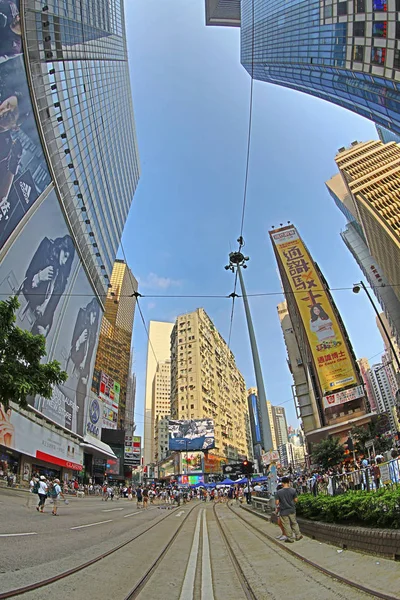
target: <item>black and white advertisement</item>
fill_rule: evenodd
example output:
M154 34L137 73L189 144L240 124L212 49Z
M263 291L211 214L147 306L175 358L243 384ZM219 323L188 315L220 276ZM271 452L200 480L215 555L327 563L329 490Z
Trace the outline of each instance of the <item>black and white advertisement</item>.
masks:
M78 258L55 193L51 191L27 223L2 262L0 272L0 298L17 295L21 306L17 313L17 325L36 334L43 334L46 338L47 360L58 360L69 376L65 384L56 388L51 400L35 398L34 406L53 421L80 435L84 435L85 400L89 393L97 345L97 335L100 323L100 308Z
M208 450L215 447L214 422L212 419L198 419L194 420L169 420L169 449L173 451L179 451L186 452L189 450Z
M24 64L19 9L19 0L0 0L0 249L29 209L49 184L51 180L42 148L31 103Z

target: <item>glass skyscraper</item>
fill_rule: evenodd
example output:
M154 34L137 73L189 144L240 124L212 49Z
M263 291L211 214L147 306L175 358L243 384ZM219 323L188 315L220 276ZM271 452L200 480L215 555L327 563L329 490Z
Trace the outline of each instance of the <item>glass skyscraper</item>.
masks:
M28 0L24 5L25 34L27 41L26 53L41 126L50 164L62 204L93 285L100 296L105 297L122 232L139 178L139 163L128 68L123 5L123 0Z
M287 87L322 98L355 112L399 134L400 131L400 0L241 0L241 61L246 70L256 79Z

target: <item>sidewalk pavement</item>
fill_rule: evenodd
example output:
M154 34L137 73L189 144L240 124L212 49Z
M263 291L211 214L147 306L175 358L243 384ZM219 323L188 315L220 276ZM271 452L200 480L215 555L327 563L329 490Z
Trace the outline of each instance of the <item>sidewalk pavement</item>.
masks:
M268 517L250 508L242 506L246 513L245 518L271 538L278 544L283 546L298 557L311 561L335 575L356 583L370 589L387 595L400 600L400 568L398 562L380 557L349 550L343 550L331 545L314 540L305 536L302 540L293 544L282 543L275 540L280 528L271 524Z

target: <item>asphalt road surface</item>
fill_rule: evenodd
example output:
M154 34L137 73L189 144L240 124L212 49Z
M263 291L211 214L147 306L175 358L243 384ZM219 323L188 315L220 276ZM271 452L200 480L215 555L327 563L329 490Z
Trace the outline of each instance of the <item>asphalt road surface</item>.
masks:
M125 499L104 502L99 498L70 499L69 505L60 504L58 517L51 516L51 504L46 505L45 514L39 514L34 507L26 508L27 494L0 490L1 525L0 530L0 592L22 587L60 573L83 563L142 533L139 538L106 558L49 586L17 596L26 600L35 600L55 596L59 599L78 600L85 598L125 600L164 549L165 553L140 589L131 597L143 600L214 600L252 598L258 600L280 599L289 595L299 600L313 597L323 600L358 600L374 597L347 585L305 563L265 537L264 533L278 534L277 528L240 509L229 510L225 504L214 506L196 501L169 511L152 505L146 510L136 508L136 502ZM305 538L289 547L328 568L381 589L395 599L400 568L395 562L348 552L338 554L336 548ZM236 558L239 568L229 554L229 550ZM247 519L247 523L238 517L239 513ZM225 533L224 538L217 520Z

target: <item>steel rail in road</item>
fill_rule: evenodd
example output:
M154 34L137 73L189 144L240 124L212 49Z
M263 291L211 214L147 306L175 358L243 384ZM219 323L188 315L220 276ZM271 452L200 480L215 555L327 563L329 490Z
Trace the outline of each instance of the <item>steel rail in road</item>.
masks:
M139 594L145 586L158 567L165 555L171 547L179 534L185 523L188 518L193 511L201 506L200 504L197 504L189 510L184 518L175 532L161 551L146 572L123 600L134 600Z
M220 532L225 544L229 556L242 588L245 595L246 600L258 600L258 599L252 588L250 583L243 570L238 560L220 521L220 519L216 510L216 505L214 502L213 510L216 521Z
M384 600L400 600L400 596L392 596L369 588L361 584L348 579L330 570L325 568L311 560L304 557L286 545L279 542L273 537L259 529L231 507L228 502L228 507L233 513L250 527L264 537L270 542L277 546L282 550L294 556L303 562L309 565L328 576L340 582L372 596L372 597ZM258 517L257 513L253 514Z
M177 508L172 508L167 515L157 521L140 533L123 542L111 549L90 560L70 569L48 578L22 587L13 589L6 592L0 593L0 600L5 600L32 591L45 587L68 577L78 572L87 568L120 550L133 542L160 524L176 512ZM184 520L186 520L187 516L191 513L193 509L191 509ZM128 598L132 598L135 596L128 596Z

